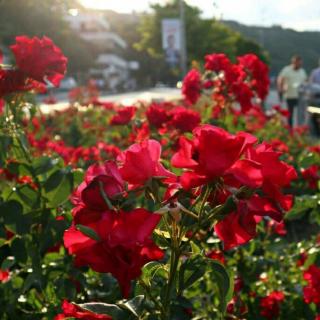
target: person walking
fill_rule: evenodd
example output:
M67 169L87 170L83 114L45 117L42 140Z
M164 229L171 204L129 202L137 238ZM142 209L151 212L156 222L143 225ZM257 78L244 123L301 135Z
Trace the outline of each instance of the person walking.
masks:
M288 123L291 128L293 125L293 120L294 110L298 107L299 103L299 94L300 96L299 88L305 83L307 79L307 75L305 71L302 67L302 59L299 55L294 55L291 59L291 64L283 68L280 73L277 80L277 84L278 88L279 96L283 95L286 100L289 112Z
M320 60L319 58L318 67L312 70L311 73L309 80L310 83L312 84L316 84L320 85Z

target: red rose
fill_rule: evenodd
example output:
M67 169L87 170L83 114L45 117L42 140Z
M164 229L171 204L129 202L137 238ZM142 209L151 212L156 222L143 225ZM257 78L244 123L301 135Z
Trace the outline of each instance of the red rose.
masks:
M11 49L14 53L18 70L22 72L27 76L37 81L45 83L45 80L49 80L54 86L58 86L66 71L67 59L58 47L54 44L52 40L46 37L40 39L36 37L32 38L29 38L25 36L16 37L16 44L11 46Z
M133 106L128 106L130 107L126 107L120 108L117 112L117 114L112 117L110 121L110 124L113 125L125 125L129 123L132 119L134 116L137 109L137 108Z
M172 158L172 165L179 168L191 169L193 172L186 172L182 175L181 180L184 187L193 185L188 182L189 178L202 184L206 182L211 181L220 176L223 176L236 162L244 151L247 145L255 143L256 139L252 136L248 134L240 133L233 135L221 128L208 125L204 125L193 129L194 140L190 141L185 138L180 138L180 149ZM252 172L252 175L259 178L256 172ZM235 173L240 171L234 167L234 173ZM246 165L248 167L250 163L243 163L242 166ZM256 163L252 165L256 167ZM239 172L238 176L241 176ZM198 186L196 184L192 186ZM246 179L246 177L241 178Z
M0 116L3 112L5 104L4 100L0 98Z
M229 69L231 66L231 62L226 55L222 53L217 53L219 54L214 54L206 55L205 58L205 69L216 72L217 73L221 71L225 71Z
M272 231L274 233L280 236L284 236L288 233L287 232L285 225L283 221L280 222L276 222L275 220L272 220L268 221L268 229Z
M131 286L130 282L140 276L142 267L149 261L162 259L163 253L161 249L155 245L151 238L151 234L161 219L161 215L153 214L144 209L136 209L130 212L118 211L107 211L102 214L99 219L86 225L94 230L100 238L100 241L93 240L82 233L73 226L64 233L64 244L70 254L75 254L75 265L80 266L88 265L97 272L110 272L118 281L124 297L128 297Z
M275 138L276 139L273 139L269 141L271 145L274 150L282 153L289 153L289 148L284 142L280 140Z
M247 133L240 133L232 135L222 129L207 125L196 128L193 132L194 136L193 140L189 140L184 137L180 138L180 148L172 158L172 166L187 169L178 180L184 189L189 189L217 181L219 176L223 184L219 186L219 191L214 191L210 201L212 207L223 204L231 194L231 190L238 190L243 186L250 187L251 191L237 202L236 209L215 225L215 231L220 239L224 241L224 245L226 250L246 243L256 235L256 226L263 216L268 216L280 223L283 218L284 211L290 210L292 203L292 195L286 195L282 193L282 188L288 186L296 176L294 168L279 160L280 154L272 150L270 146L263 144L255 146L256 138ZM281 224L275 229L283 235L285 231ZM249 193L260 188L260 195Z
M253 88L257 93L259 97L263 100L265 99L269 91L270 80L269 79L269 70L268 66L259 59L256 55L252 54L246 54L246 55L238 57L239 64L244 68L247 73L248 71L252 81L251 82Z
M306 252L302 252L299 256L299 260L298 258L296 265L299 267L303 266L307 260L308 258L308 254Z
M268 319L273 319L278 317L280 312L280 303L284 300L284 296L283 292L279 291L275 291L264 297L262 298L260 302L260 307L261 309L260 314Z
M222 53L217 54L213 54L207 55L205 57L206 64L205 62L205 69L220 74L220 72L223 76L224 82L221 82L220 85L224 84L228 86L232 85L236 83L242 83L245 77L245 73L241 66L232 64L228 57Z
M289 111L286 109L282 109L280 105L275 105L271 108L275 111L281 114L282 116L287 118L288 116L289 118Z
M290 185L291 181L297 178L297 174L294 168L284 162L279 160L281 153L273 151L272 147L264 143L259 145L255 148L248 148L247 153L248 158L261 164L261 169L263 177L263 183L262 188L264 192L269 198L278 203L286 211L291 209L293 201L292 195L282 195L281 189Z
M140 124L134 124L131 129L131 131L129 135L129 141L132 142L140 142L145 140L149 138L150 136L150 130L149 126L147 122L144 122Z
M26 91L32 89L32 85L28 84L26 78L23 73L17 70L4 70L0 69L0 98L1 98L9 94L10 94L21 91Z
M201 92L201 76L199 72L195 69L192 69L185 77L183 81L182 92L188 102L192 104L195 104L198 100L200 96Z
M118 158L122 164L121 165L120 172L124 180L128 182L133 185L143 185L150 179L156 177L174 177L174 174L165 169L160 162L161 150L161 146L159 142L155 140L145 140L143 142L131 145L127 150L122 153Z
M236 99L239 103L241 107L241 112L245 113L254 106L252 104L252 99L254 96L253 92L247 84L243 82L240 82L232 84L231 89L236 98Z
M223 264L225 264L225 258L223 252L222 252L218 250L213 250L209 252L206 255L208 258L219 261L220 262Z
M237 294L238 293L242 290L244 286L244 282L242 278L240 276L236 276L234 280L234 290Z
M227 250L231 249L235 247L246 243L256 236L256 230L257 218L248 209L244 201L241 201L238 206L238 210L227 215L224 219L220 221L215 225L214 229L219 238L224 241L224 249Z
M302 176L308 183L310 189L317 190L318 186L318 182L320 179L320 166L316 165L312 165L308 168L302 168L301 171Z
M261 220L263 216L268 216L280 223L283 218L283 212L277 205L277 204L267 198L255 194L248 199L244 200L240 200L237 204L237 209L216 224L214 228L217 235L224 243L224 249L228 250L240 245L245 244L256 236L256 226ZM276 231L282 235L287 231L280 225Z
M9 281L10 277L10 275L9 270L1 270L0 268L0 282L4 283L5 282Z
M263 178L261 170L261 165L257 162L251 160L245 159L241 159L235 162L235 163L227 172L226 178L231 174L236 180L242 184L253 188L257 188L261 186L263 181Z
M156 104L151 104L148 108L146 112L146 116L149 122L149 123L157 128L159 128L168 121L169 121L170 117L167 111L167 110L160 105Z
M303 278L307 281L307 284L303 289L304 300L307 304L314 303L317 305L320 305L320 268L315 265L311 265L303 274Z
M103 320L112 320L112 317L104 315L94 313L90 311L82 309L82 308L65 300L62 303L62 309L63 313L56 316L54 320L59 320L68 319L71 317L77 319L90 320L94 320L98 319Z
M183 107L176 107L175 109L171 111L172 119L170 122L171 125L182 132L192 132L192 130L200 124L201 120L200 115L197 111L189 110Z
M225 82L228 87L232 86L234 84L238 83L242 83L244 82L246 77L246 73L244 72L242 67L238 65L231 65L231 67L227 68L224 72L224 76Z
M108 207L101 193L101 188L105 193L108 198L112 198L118 194L124 191L124 182L121 176L117 166L114 162L108 161L101 165L97 164L91 165L86 172L84 182L81 183L74 193L72 198L74 205L84 205L93 210L102 211L108 209Z

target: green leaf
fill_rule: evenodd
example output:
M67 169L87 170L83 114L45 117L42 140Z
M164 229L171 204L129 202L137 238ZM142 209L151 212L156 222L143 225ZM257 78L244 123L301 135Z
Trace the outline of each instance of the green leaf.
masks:
M142 270L142 279L146 284L150 285L152 278L154 277L158 270L163 269L166 267L158 261L152 261L144 265L144 266Z
M185 261L182 265L180 269L179 276L179 292L181 292L186 289L190 287L192 285L203 276L206 270L206 266L203 257L200 255L196 255Z
M11 256L8 257L2 262L1 267L0 269L5 270L9 269L14 265L16 261L15 262L15 257Z
M212 273L218 288L220 303L220 311L225 314L227 303L229 302L228 298L232 297L233 291L233 284L227 271L223 265L217 261L212 259L206 258L207 264L209 268L209 271Z
M77 224L76 227L77 229L90 238L96 241L100 241L101 239L97 233L92 229L89 227L79 224Z
M228 291L225 299L227 304L228 304L229 300L230 302L233 297L234 287L234 276L233 272L229 271L230 272L226 271L228 272L230 282L229 289Z
M47 157L39 157L41 158L37 158L33 161L32 165L34 172L36 175L40 175L49 171L58 163L58 160Z
M22 291L25 292L27 291L34 285L38 282L37 277L37 275L33 273L29 273L24 282Z
M196 245L192 240L190 244L191 245L192 253L195 254L200 254L201 252L201 251L200 247Z
M294 206L293 207L285 216L286 221L287 220L293 220L300 219L305 215L308 210L317 208L319 199L316 195L306 195L304 196L296 197Z
M26 167L26 165L25 163L12 161L13 162L8 163L7 168L9 171L9 172L18 176L21 174L21 167ZM30 171L27 169L25 169L23 170L28 172L24 175L30 175Z
M78 304L79 307L86 310L99 314L107 315L111 316L115 320L126 319L124 318L123 318L126 314L124 310L118 306L114 304L110 304L94 302L90 303Z
M28 254L25 246L25 242L20 238L16 238L12 241L11 246L11 248L13 256L15 257L18 262L24 263L26 262L28 258Z
M3 218L0 214L0 240L1 238L6 239L6 230L3 224L2 225L3 219Z
M4 167L5 165L7 155L10 145L12 145L12 139L10 136L4 135L0 135L0 167Z
M4 239L0 239L0 248L6 244L6 240Z
M84 173L82 169L76 169L72 171L74 181L74 185L78 185L83 181L84 177Z
M143 307L143 303L145 299L143 295L139 295L130 300L129 300L124 303L118 303L119 306L129 311L135 316L138 318L142 312Z
M27 215L23 214L23 208L21 204L17 201L15 200L10 200L6 202L5 202L0 205L0 215L2 215L4 223L6 227L7 228L15 233L20 234L25 234L29 232L32 221L29 215Z
M35 207L36 204L39 199L37 191L36 191L30 186L26 184L16 188L16 192L19 197L23 202L25 204L29 207L31 208Z
M79 307L83 309L88 310L95 313L100 314L112 316L113 320L127 320L135 318L139 318L143 308L144 296L140 295L133 298L133 299L126 301L122 303L115 304L97 303L96 302L90 303L78 304Z
M20 219L20 218L23 213L23 208L21 204L17 201L13 200L10 200L10 201L2 203L0 206L0 214L3 218L5 224L15 224L18 219Z
M307 168L316 163L317 163L317 161L316 154L312 153L308 153L307 155L303 155L303 158L298 160L300 160L300 162L299 167L306 168Z
M56 171L52 173L44 185L45 195L49 201L49 202L52 207L56 207L64 203L69 197L72 191L73 186L71 182L72 178L72 174L66 170L60 170Z
M11 200L9 201L4 203L0 205L0 215L2 215L5 226L11 230L18 234L23 234L28 233L31 225L31 220L29 216L23 214L23 208L21 204L17 201L15 200Z

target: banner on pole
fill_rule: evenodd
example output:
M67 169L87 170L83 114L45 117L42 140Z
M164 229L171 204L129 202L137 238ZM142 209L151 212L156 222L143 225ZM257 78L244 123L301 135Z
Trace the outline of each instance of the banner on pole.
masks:
M165 59L170 67L175 67L179 65L180 61L181 39L181 21L178 19L162 19L162 47L164 51L165 55Z

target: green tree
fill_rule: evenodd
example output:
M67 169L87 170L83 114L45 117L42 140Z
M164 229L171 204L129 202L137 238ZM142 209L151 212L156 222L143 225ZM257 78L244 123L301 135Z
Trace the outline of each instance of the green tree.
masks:
M215 52L221 52L226 53L233 61L239 55L247 53L255 53L266 62L268 59L266 52L255 41L246 38L239 33L234 31L226 25L213 19L201 19L201 12L198 8L185 4L186 41L188 57L188 63L190 67L192 61L203 61L203 57L207 54ZM149 15L145 15L142 19L139 27L140 39L135 45L136 49L147 54L153 59L157 61L158 67L156 71L159 73L159 66L163 66L164 57L161 43L161 21L165 18L175 18L179 17L179 0L174 0L164 5L156 4L152 5L153 13Z

